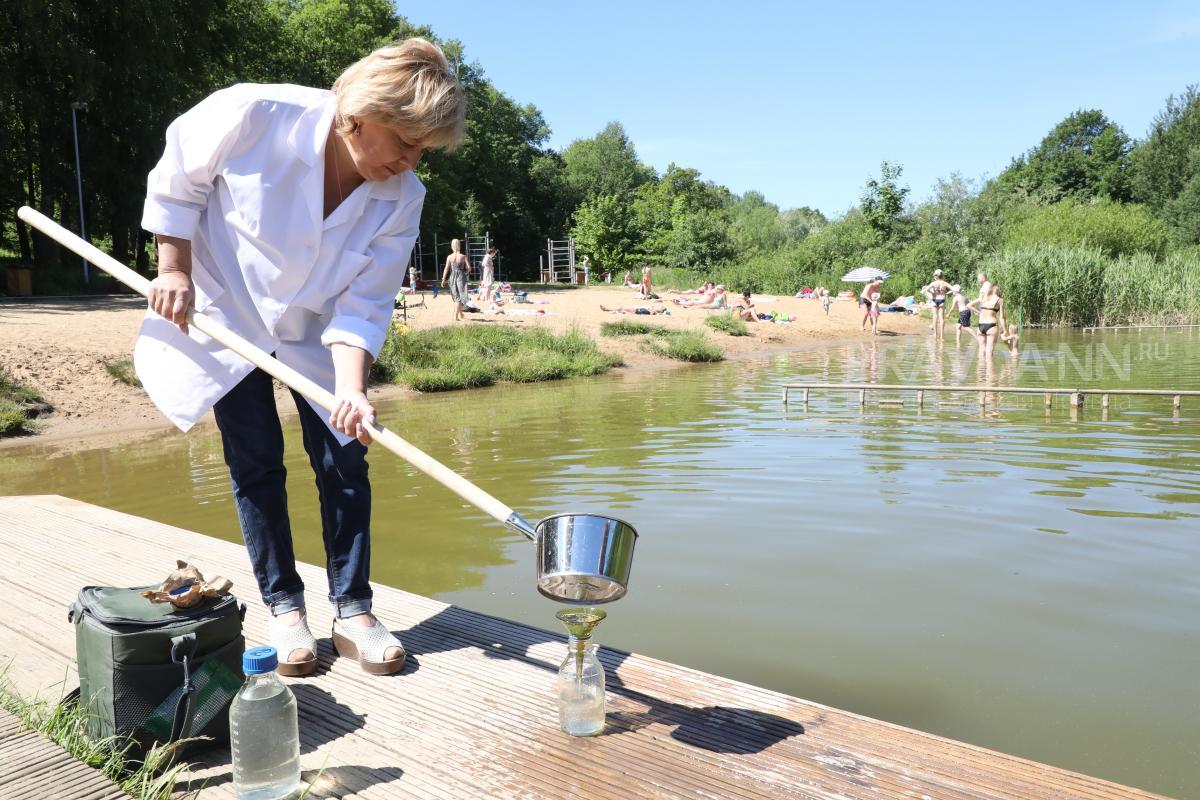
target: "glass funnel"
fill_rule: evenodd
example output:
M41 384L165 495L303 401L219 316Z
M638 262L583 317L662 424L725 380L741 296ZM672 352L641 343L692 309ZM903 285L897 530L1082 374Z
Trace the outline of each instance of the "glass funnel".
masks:
M597 656L596 646L589 642L595 627L607 616L605 611L588 608L570 608L559 612L555 615L567 629L569 635L567 655L558 672L557 684L560 724L563 731L573 736L591 736L602 732L605 722L605 671Z

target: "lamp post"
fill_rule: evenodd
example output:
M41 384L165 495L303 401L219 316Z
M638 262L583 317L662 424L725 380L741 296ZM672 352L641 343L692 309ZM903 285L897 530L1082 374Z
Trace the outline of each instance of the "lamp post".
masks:
M87 241L83 200L81 165L76 112L80 110L86 111L89 107L86 102L75 101L71 103L73 133L76 165L78 198L80 218L80 237ZM82 259L85 286L89 283L89 265L87 259Z

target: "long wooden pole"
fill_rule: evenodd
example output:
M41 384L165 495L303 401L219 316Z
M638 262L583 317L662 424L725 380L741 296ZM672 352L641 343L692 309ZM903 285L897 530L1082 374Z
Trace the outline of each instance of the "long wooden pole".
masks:
M534 528L508 506L375 421L371 420L362 423L374 441L405 460L467 501L531 540L536 536ZM190 309L187 322L322 407L332 412L339 404L334 395L308 378L205 315ZM30 207L22 206L18 212L19 218L111 275L144 297L149 293L150 281Z

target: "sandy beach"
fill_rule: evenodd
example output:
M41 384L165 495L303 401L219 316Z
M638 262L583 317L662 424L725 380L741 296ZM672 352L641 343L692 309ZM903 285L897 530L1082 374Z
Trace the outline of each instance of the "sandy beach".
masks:
M52 441L64 447L97 447L114 437L125 438L139 431L156 431L170 426L141 389L122 384L109 375L104 364L130 356L144 312L144 300L134 296L0 301L0 363L11 377L35 387L55 411L40 419L37 434L0 439L0 447ZM868 337L871 333L860 331L861 312L853 301L834 301L827 318L818 301L757 295L753 300L761 313L777 311L796 318L791 324L751 323L749 337L731 337L704 327L704 317L722 312L679 308L668 302L671 315L626 317L663 324L672 328L702 330L732 358L791 350L815 341ZM655 356L628 342L600 337L600 323L623 318L599 307L654 305L635 300L632 289L596 286L530 290L528 304L506 304L504 315L470 314L463 325L539 326L558 332L576 328L595 338L604 350L622 354L628 369L675 368L679 363ZM455 324L449 295L427 293L414 299L406 317L411 328L420 329ZM921 335L927 333L927 321L893 312L880 316L881 335ZM399 386L376 386L370 396L384 398L410 391ZM293 409L290 398L279 403L284 414ZM663 294L664 301L677 295Z

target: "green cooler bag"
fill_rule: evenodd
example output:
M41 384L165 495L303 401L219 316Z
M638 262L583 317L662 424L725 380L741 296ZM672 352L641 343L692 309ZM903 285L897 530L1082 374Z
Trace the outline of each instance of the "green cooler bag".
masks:
M134 750L144 753L153 744L206 736L218 741L228 740L228 706L244 681L241 662L245 645L241 627L246 608L232 595L209 599L190 609L177 609L168 603L152 603L138 594L146 588L91 587L82 588L67 617L75 625L80 701L89 711L88 734L95 738L115 736L129 737L136 743Z

